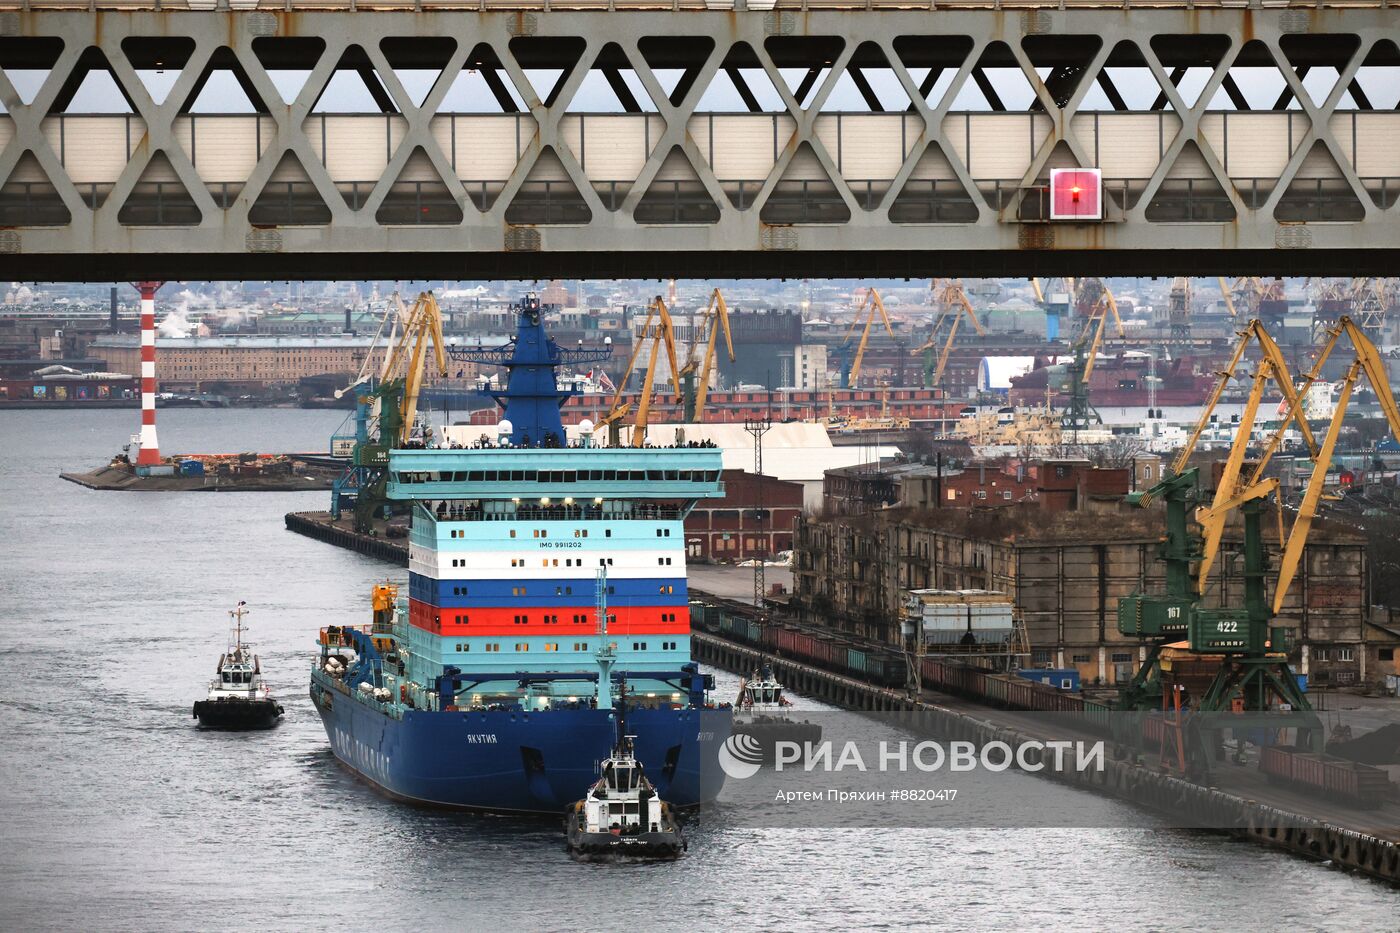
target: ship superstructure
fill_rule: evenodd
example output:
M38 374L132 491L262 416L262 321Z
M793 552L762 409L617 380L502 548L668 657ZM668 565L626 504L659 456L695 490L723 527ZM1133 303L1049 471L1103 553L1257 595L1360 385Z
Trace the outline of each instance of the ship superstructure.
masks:
M611 448L594 446L589 437L568 443L558 411L566 395L557 388L554 368L571 360L544 332L537 302L520 306L517 337L509 346L477 351L511 372L507 388L494 394L506 412L493 437L472 446L391 450L386 494L412 510L408 594L376 602L375 625L368 631L346 626L322 637L322 658L313 672L312 693L338 757L397 796L475 808L558 813L585 793L616 738L614 699L625 692L636 754L661 793L677 807L697 804L719 792L717 769L700 767L708 745L728 737L729 715L706 704L707 678L691 663L683 521L698 499L723 495L720 449L702 446Z

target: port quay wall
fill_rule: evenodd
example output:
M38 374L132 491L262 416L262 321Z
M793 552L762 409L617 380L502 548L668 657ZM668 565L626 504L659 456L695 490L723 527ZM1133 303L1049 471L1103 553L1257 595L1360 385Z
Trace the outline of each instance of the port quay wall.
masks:
M1179 813L1185 810L1200 815L1204 824L1233 827L1229 834L1308 858L1329 861L1336 867L1351 870L1400 886L1400 847L1391 841L1164 774L1129 761L1108 760L1104 770L1045 772L1041 774L1148 807ZM783 682L796 692L852 711L909 714L910 724L932 725L939 735L980 745L998 740L1014 746L1044 739L971 715L910 698L904 694L804 664L769 655L709 633L693 630L691 637L695 659L737 673L752 671L761 663L770 664ZM392 563L407 565L408 545L357 533L331 524L326 513L288 513L284 519L289 530ZM692 597L703 598L703 594L692 590Z
M1044 771L1040 775L1166 812L1197 814L1204 825L1232 827L1230 835L1313 859L1330 860L1334 867L1351 870L1400 886L1400 845L1380 837L1341 827L1216 789L1192 783L1128 761L1108 760L1103 771ZM925 702L822 669L772 656L708 633L692 631L692 643L695 659L737 673L752 671L761 663L769 664L783 683L798 693L848 709L889 714L909 713L909 723L953 740L969 740L979 746L996 741L1015 746L1047 739L970 715Z

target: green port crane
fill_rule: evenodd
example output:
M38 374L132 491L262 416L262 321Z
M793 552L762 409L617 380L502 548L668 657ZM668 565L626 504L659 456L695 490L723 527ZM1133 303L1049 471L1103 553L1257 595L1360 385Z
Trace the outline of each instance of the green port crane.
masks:
M1241 740L1248 729L1278 727L1274 710L1293 710L1298 746L1322 750L1323 728L1287 663L1293 630L1274 624L1298 571L1355 382L1364 372L1393 431L1400 430L1400 417L1380 354L1360 327L1345 315L1338 320L1300 390L1295 390L1279 352L1257 321L1251 321L1192 438L1163 482L1135 499L1140 505L1160 496L1167 506L1167 533L1160 554L1168 569L1164 595L1135 594L1120 600L1118 626L1120 633L1163 640L1149 649L1148 659L1121 695L1120 708L1141 710L1161 707L1160 655L1168 640L1185 635L1188 652L1224 657L1214 677L1192 708L1184 754L1189 773L1203 774L1222 753L1226 730ZM1212 502L1196 510L1199 535L1189 527L1187 511L1196 489L1196 470L1184 467L1213 407L1251 338L1257 339L1263 350L1246 406ZM1282 556L1271 599L1268 590L1269 567L1262 526L1269 497L1278 494L1278 481L1262 473L1291 425L1297 424L1315 463L1291 529L1284 535L1282 503L1276 502ZM1219 550L1227 517L1238 510L1243 524L1243 607L1204 607L1200 601L1203 585ZM1324 439L1317 444L1302 413L1302 400L1341 337L1346 336L1355 351ZM1282 389L1288 408L1246 480L1240 479L1265 383L1272 380Z
M384 323L392 323L383 362L376 379L370 376L373 346L357 379L345 391L357 389L356 433L347 470L333 485L332 514L338 519L345 503L353 502L356 531L371 533L386 504L388 450L409 444L415 425L427 351L430 343L436 372L443 377L448 372L439 306L431 291L421 292L410 309L397 294Z

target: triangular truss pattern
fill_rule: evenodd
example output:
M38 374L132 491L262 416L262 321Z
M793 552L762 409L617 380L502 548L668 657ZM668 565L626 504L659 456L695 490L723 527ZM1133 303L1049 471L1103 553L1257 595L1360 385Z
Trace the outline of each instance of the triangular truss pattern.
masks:
M1285 78L1265 44L1258 40L1253 40L1244 45L1234 62L1222 78L1220 86L1206 108L1212 110L1266 111L1285 108L1292 96Z
M1221 62L1231 47L1231 40L1227 35L1202 34L1198 35L1158 35L1151 38L1150 47L1167 75L1167 80L1174 88L1186 107L1194 108L1216 68L1200 65L1202 61ZM1155 97L1149 110L1176 110L1164 88Z
M974 223L979 217L978 205L959 180L953 167L937 142L930 142L889 209L889 220L894 223Z
M529 112L527 104L492 48L485 44L479 44L468 55L462 69L456 76L438 106L438 113L512 113Z
M912 107L910 98L879 46L872 42L865 42L858 47L847 67L839 76L829 96L825 99L820 108L821 112L902 112Z
M510 40L509 47L511 55L524 73L533 97L546 107L554 107L573 71L578 68L587 45L582 37L517 37ZM523 94L527 88L520 88Z
M1319 139L1313 145L1275 206L1274 218L1282 222L1312 221L1355 222L1364 218L1365 206L1357 197L1326 144Z
M199 76L180 110L184 113L226 114L237 113L269 113L269 109L231 49L223 46L213 54Z
M1400 110L1400 49L1394 41L1382 40L1371 47L1348 88L1348 92L1359 110Z
M71 214L49 177L31 151L25 151L0 189L0 227L45 226L62 226L71 222Z
M679 106L695 84L701 70L712 54L716 45L710 37L664 37L643 37L638 42L638 49L644 61L667 95L672 106Z
M409 99L407 103L416 108L421 106L450 62L457 48L457 42L449 37L394 37L381 40L380 49L392 72Z
M1360 46L1360 36L1285 35L1280 38L1279 46L1286 60L1303 86L1304 90L1315 106L1322 106L1341 77L1336 62L1350 59ZM1286 87L1274 104L1273 109L1301 109L1301 105L1291 87ZM1357 104L1348 91L1344 91L1338 105L1353 109ZM1324 59L1331 59L1334 64L1320 64Z
M157 151L151 158L118 213L119 224L130 226L191 226L200 224L202 215L194 199L176 174L164 151Z
M325 51L326 43L318 37L258 37L252 41L252 50L285 104L295 103L317 63Z
M908 72L925 103L931 107L939 107L962 65L972 52L974 45L971 36L901 36L894 40L895 53Z
M591 220L592 210L569 176L558 156L551 147L545 147L539 156L505 212L506 223L517 225L585 224Z
M376 222L387 225L414 225L418 224L459 225L464 217L462 209L422 148L416 147L376 211Z
M1227 193L1210 169L1197 143L1189 139L1184 144L1174 163L1145 209L1144 216L1150 222L1207 222L1226 223L1236 218L1236 211Z
M195 41L189 37L128 37L121 42L122 51L154 103L158 105L163 104L195 50Z
M1104 62L1104 66L1095 77L1094 86L1087 91L1078 108L1078 112L1111 111L1149 111L1162 92L1140 49L1134 42L1124 40L1116 44Z
M64 81L49 111L50 115L61 113L116 113L131 114L138 111L126 90L116 78L109 61L102 51L93 46L83 52L77 64Z
M975 111L1012 112L1029 110L1037 99L1035 91L1028 77L1005 42L997 41L988 44L971 72L970 80L963 84L951 104L951 109L957 111Z
M746 42L735 43L726 55L714 77L705 87L694 110L701 113L787 112L786 104L769 76L763 69L756 54Z
M628 113L657 112L657 105L618 43L607 43L583 77L576 92L570 98L566 111L572 113Z
M659 224L706 224L718 222L721 210L708 193L696 170L679 146L671 149L650 186L639 201L633 216L638 223Z
M398 109L387 89L376 72L370 58L359 45L351 45L345 50L325 85L321 89L310 112L317 113L397 113Z
M810 143L802 142L760 210L760 222L771 224L795 224L844 223L850 221L850 210L831 177L822 166Z
M1095 35L1059 35L1051 36L1033 35L1022 38L1022 49L1036 71L1055 106L1062 108L1067 106L1089 69L1102 46L1102 39ZM1044 110L1042 102L1037 98L1029 109Z
M783 36L771 36L764 41L764 49L776 67L788 91L799 107L809 107L846 44L840 37L818 36L801 37Z
M293 152L286 151L248 212L249 224L261 226L325 225L331 221L332 213L320 195L301 162Z
M65 46L61 38L50 36L0 36L0 70L11 83L19 97L20 104L30 106L58 62Z

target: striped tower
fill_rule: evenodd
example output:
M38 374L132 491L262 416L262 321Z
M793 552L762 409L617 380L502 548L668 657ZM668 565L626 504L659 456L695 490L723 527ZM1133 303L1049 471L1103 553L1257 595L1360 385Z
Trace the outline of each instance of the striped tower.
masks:
M141 466L157 465L161 463L156 427L155 397L156 391L155 356L155 313L154 308L155 294L164 283L146 281L133 283L140 292L142 421L140 436L140 446L137 464Z

